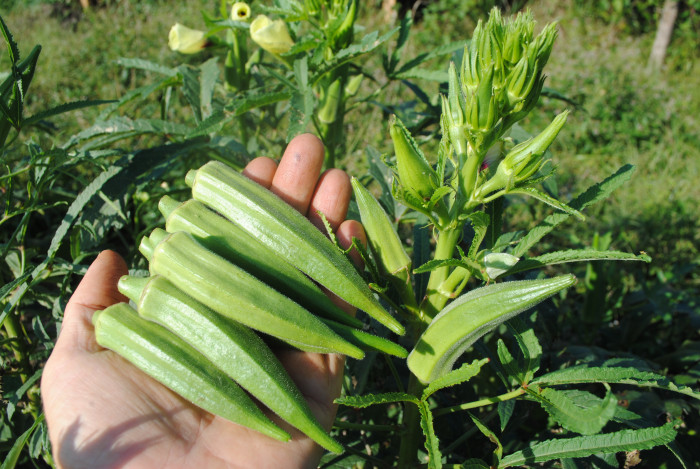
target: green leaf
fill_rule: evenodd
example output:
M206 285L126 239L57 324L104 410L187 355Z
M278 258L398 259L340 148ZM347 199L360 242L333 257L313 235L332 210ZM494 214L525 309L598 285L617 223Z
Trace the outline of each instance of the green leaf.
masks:
M236 94L230 103L225 106L225 111L234 113L236 116L241 115L250 110L290 99L293 95L292 91L287 90L283 91L267 88L255 88L250 90Z
M636 261L651 262L651 258L645 253L637 255L630 253L615 251L601 251L594 249L581 249L579 250L569 250L552 252L537 257L521 259L515 266L508 270L508 274L512 274L539 268L550 265L574 262L607 260L628 261Z
M516 385L524 381L524 375L517 365L516 361L508 349L504 341L499 338L497 342L497 355L502 368L506 374L505 378L507 383L511 385Z
M603 428L614 416L617 405L617 399L607 386L606 397L593 404L589 398L583 404L572 398L574 395L551 388L547 388L537 391L530 387L527 393L538 401L551 417L567 430L586 435L591 435L600 432Z
M31 436L44 419L44 414L42 413L34 422L30 428L17 438L6 456L0 468L1 469L14 469L18 461L24 447Z
M582 221L585 221L585 217L581 212L537 189L532 187L526 187L522 188L508 189L507 194L519 194L533 197L553 207L577 218Z
M426 400L430 395L439 390L466 382L478 374L484 365L489 362L489 358L479 360L475 360L470 364L464 364L459 368L454 370L430 383L423 391L422 400Z
M193 112L196 124L198 124L202 121L201 102L201 87L200 83L199 70L189 67L186 65L182 65L177 68L178 72L182 78L182 91Z
M399 392L389 392L391 393L373 394L368 394L360 396L342 396L334 400L335 403L357 408L363 408L379 404L384 404L402 402L411 402L416 404L420 403L417 397L410 394Z
M226 114L218 111L213 113L201 122L195 129L191 129L190 131L186 136L187 139L191 139L196 137L209 135L218 133L225 125L236 117L234 114Z
M500 441L494 432L492 431L483 423L476 417L470 413L469 415L471 419L476 426L483 435L487 437L490 441L496 445L496 449L494 451L494 466L498 468L503 452L503 447Z
M463 48L469 42L461 41L455 41L432 49L428 52L420 54L411 60L407 62L398 70L394 74L389 77L393 79L409 75L409 73L423 63L434 58L444 55L453 53L455 51Z
M700 393L688 387L677 385L664 376L651 372L629 367L596 367L584 365L580 365L555 371L537 378L531 383L543 386L550 386L568 384L601 383L612 383L657 388L679 393L700 400Z
M116 60L117 64L127 68L133 68L155 73L169 77L175 77L178 73L177 69L167 67L157 63L142 59L134 58L127 58L123 57Z
M588 206L605 199L615 190L630 179L634 166L628 164L623 166L614 174L610 176L603 181L592 186L583 193L568 203L568 206L575 210L580 211ZM550 215L526 234L515 247L511 254L521 258L530 248L562 222L569 218L569 213L555 213Z
M439 268L447 266L452 267L462 267L470 271L470 272L480 274L482 266L477 262L467 258L463 258L461 259L434 259L424 263L423 265L413 270L413 272L417 274L428 272L430 272Z
M521 350L523 360L522 369L525 371L523 379L524 383L528 383L533 380L534 374L540 369L540 359L542 355L542 348L533 328L527 326L521 318L515 317L506 323L511 330Z
M442 455L439 448L439 440L434 432L433 421L433 417L427 402L422 401L417 404L421 415L420 424L422 430L425 437L425 445L428 455L428 469L442 469Z
M542 442L530 444L527 448L505 456L501 461L499 469L515 466L544 462L562 458L578 458L600 453L614 453L623 451L642 450L669 443L675 439L676 433L672 422L659 427L654 427L636 430L625 430L609 433L587 436L549 440Z
M201 78L200 83L200 106L202 118L206 119L211 116L213 111L212 106L212 101L214 93L214 88L217 82L220 71L218 65L216 56L199 65Z
M497 411L499 416L501 433L504 431L509 421L513 414L516 403L516 399L509 399L511 400L502 401L498 403L497 407Z
M410 33L410 29L413 23L413 19L411 13L407 12L400 22L399 27L399 32L395 47L389 59L385 59L384 64L386 75L391 75L400 61L402 51L408 40Z
M58 115L75 110L117 102L114 100L84 100L82 101L77 101L63 104L43 111L31 116L31 117L24 119L23 124L25 126L32 125L42 120Z
M469 214L467 218L471 224L474 231L474 236L471 242L468 253L468 257L472 259L476 258L479 248L485 237L489 227L490 221L490 217L485 212L477 211Z

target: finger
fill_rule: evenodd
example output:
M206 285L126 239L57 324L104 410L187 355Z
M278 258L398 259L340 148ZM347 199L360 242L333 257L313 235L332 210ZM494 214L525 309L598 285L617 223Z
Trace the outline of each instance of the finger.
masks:
M94 337L94 329L91 322L94 311L101 310L113 304L129 300L117 290L117 282L121 276L128 274L128 269L124 260L116 252L107 250L100 253L91 265L70 299L65 309L62 327L56 346L91 351L99 350Z
M306 214L323 165L324 153L323 145L318 138L310 134L303 134L294 138L288 145L278 166L269 189L303 214Z
M350 201L352 190L349 177L344 171L337 169L332 169L323 173L320 178L311 200L307 216L310 221L320 230L325 233L326 230L324 226L321 214L327 219L334 233L340 225L345 219Z
M242 172L243 175L256 182L267 189L269 189L272 183L273 178L277 169L277 164L273 159L266 157L258 157L248 163Z

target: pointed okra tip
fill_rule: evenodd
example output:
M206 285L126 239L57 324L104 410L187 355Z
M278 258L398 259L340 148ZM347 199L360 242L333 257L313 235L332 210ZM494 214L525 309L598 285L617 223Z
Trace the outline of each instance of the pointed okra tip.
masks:
M138 277L127 275L123 275L118 282L118 291L128 298L136 304L138 304L144 289L150 280L150 277Z
M167 195L165 195L159 200L158 207L159 210L165 219L167 220L172 212L176 210L182 203Z

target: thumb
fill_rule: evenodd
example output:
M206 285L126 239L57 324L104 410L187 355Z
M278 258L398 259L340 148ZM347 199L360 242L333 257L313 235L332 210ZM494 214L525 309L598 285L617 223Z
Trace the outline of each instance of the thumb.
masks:
M117 283L120 277L128 273L127 265L121 256L113 251L106 250L100 253L91 265L70 299L65 309L63 323L56 347L92 352L102 350L95 341L92 317L94 312L120 302L125 302L129 300L117 290Z

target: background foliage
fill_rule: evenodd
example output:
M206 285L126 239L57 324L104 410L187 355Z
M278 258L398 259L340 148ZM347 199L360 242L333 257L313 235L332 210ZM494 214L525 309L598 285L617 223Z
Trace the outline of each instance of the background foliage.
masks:
M572 270L583 282L531 316L544 348L543 363L552 370L566 363L599 363L620 356L637 366L665 374L679 383L697 388L700 379L699 222L697 218L700 134L700 79L698 75L698 3L692 0L683 3L665 69L659 73L645 68L660 1L630 2L528 2L539 24L558 19L560 33L547 69L549 93L523 127L542 130L553 114L567 107L575 109L551 151L559 168L556 190L568 199L629 161L638 167L633 178L606 203L592 207L585 224L569 222L541 246L612 248L630 252L647 251L653 263L594 263ZM0 453L4 459L21 435L32 436L17 460L28 467L50 464L45 428L39 420L41 402L36 387L44 360L50 353L65 302L97 251L108 248L118 250L132 267L143 267L135 247L142 235L161 223L154 206L161 195L181 192L183 171L215 155L240 166L252 153L225 139L210 141L178 137L167 129L134 129L117 143L73 138L92 125L110 104L93 102L57 116L33 121L6 148L2 158L0 241L3 314L18 305L18 320L1 330L3 411L0 432ZM85 12L70 1L2 1L0 11L25 57L36 43L43 48L24 106L26 118L61 104L87 100L116 100L160 78L155 72L126 66L123 57L151 60L167 67L198 66L208 58L176 55L167 48L167 30L183 18L199 18L200 10L216 12L218 1L106 1ZM427 145L436 128L419 124L435 111L438 82L413 80L424 96L398 83L388 84L378 101L347 115L348 146L343 164L356 175L368 172L365 144L389 152L388 117L391 111L420 131L416 137ZM470 37L475 21L487 13L493 2L476 2L466 15L453 15L463 2L435 0L422 9L403 53L406 61L421 52ZM684 426L677 441L690 467L697 467L700 455L692 442L700 428L698 405L666 392L619 387L617 397L646 420L657 423L683 417ZM387 445L381 431L397 422L398 406L376 407L362 415L376 427L359 435L353 431L353 410L346 409L338 432L352 451L344 460L325 460L326 467L379 466ZM492 405L477 417L494 429L513 416L501 441L513 448L534 438L546 438L561 432L535 402L518 401L517 410ZM487 458L494 445L462 414L438 421L440 437L456 443L442 452L458 460L473 457ZM349 386L357 392L391 388L391 363L371 359L355 364L348 374ZM514 197L508 200L510 230L542 220L550 210ZM118 113L133 119L156 119L163 111L158 92L135 105L126 103ZM644 453L640 467L682 467L665 446ZM358 21L369 30L388 31L393 25L383 23L378 4L364 3ZM618 456L603 456L563 461L560 467L624 467ZM167 117L171 123L191 123L192 112L183 96L175 95ZM477 398L494 383L476 381L447 399ZM272 138L266 151L277 155L286 136ZM428 62L427 68L443 70L444 58ZM92 182L100 175L111 174L110 183ZM379 59L371 58L368 66L381 71ZM487 338L484 347L496 347L496 338ZM6 75L10 64L4 56L1 69ZM15 288L28 281L26 292ZM39 431L29 432L36 421ZM565 96L569 103L551 96Z

